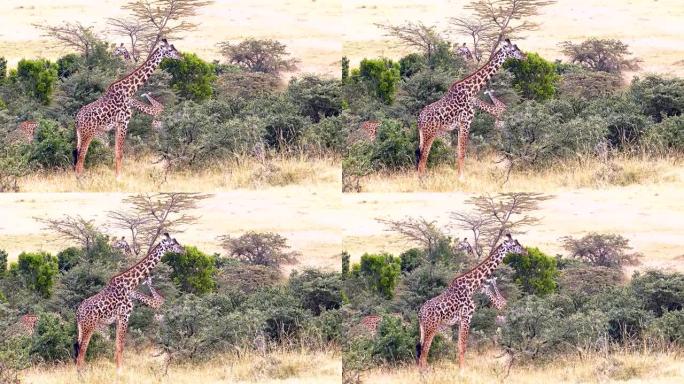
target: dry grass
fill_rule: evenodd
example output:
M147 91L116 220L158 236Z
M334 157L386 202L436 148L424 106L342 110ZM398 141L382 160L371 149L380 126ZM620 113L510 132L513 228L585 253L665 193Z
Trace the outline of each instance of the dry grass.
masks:
M684 169L681 165L681 160L666 158L650 159L652 158L618 157L606 163L593 159L587 160L580 164L576 161L557 164L540 171L523 172L519 171L512 172L506 181L506 170L492 157L486 156L479 159L473 157L466 159L466 176L464 181L459 181L455 167L446 165L430 169L423 178L419 178L415 169L402 172L380 173L364 177L361 184L364 192L449 192L458 191L476 193L484 191L491 192L523 191L538 192L552 192L571 189L588 188L597 189L616 186L626 186L638 184L649 185L677 183L684 186Z
M73 364L29 368L21 374L22 382L33 384L70 384L79 382L95 384L126 383L144 384L161 383L187 384L202 383L340 383L342 362L337 351L313 352L304 350L298 351L285 350L272 352L264 356L248 353L239 355L227 354L203 364L193 365L170 365L167 376L163 374L162 361L160 357L155 358L151 351L129 351L121 375L115 377L115 369L112 359L102 359L89 364L89 368L79 377Z
M380 369L369 371L362 376L363 382L370 383L379 382L397 384L409 383L444 384L457 382L473 384L480 383L534 384L542 382L557 383L615 383L619 382L663 384L670 383L680 383L684 381L684 360L680 353L618 353L607 356L599 355L587 356L583 359L576 357L568 356L546 365L513 366L508 376L506 370L507 363L506 358L497 358L493 351L485 354L470 353L466 355L466 368L461 372L455 362L442 361L435 364L424 375L413 366L395 369Z
M227 234L240 235L249 230L278 233L287 238L292 249L301 252L297 264L287 267L285 273L294 268L314 267L328 269L338 268L341 240L341 230L336 216L340 206L339 187L313 187L291 186L280 188L273 188L263 191L245 190L217 193L200 203L198 209L192 213L198 217L198 222L184 231L175 235L182 243L194 245L206 252L222 252L216 236ZM64 215L80 215L85 218L94 220L96 225L101 226L107 223L107 211L125 208L122 200L129 194L123 193L11 193L0 195L0 211L3 217L12 219L0 221L0 248L8 252L11 260L15 260L20 252L43 250L54 253L70 245L58 240L37 221L36 217L60 218ZM122 232L110 231L110 235L126 235Z
M304 157L286 157L269 160L264 163L259 162L252 158L247 158L242 161L228 161L219 163L200 171L172 171L166 174L161 164L155 164L155 159L150 157L125 158L122 175L118 182L115 177L113 164L103 164L86 170L81 178L77 178L72 170L33 173L21 179L19 187L22 192L109 192L113 191L138 192L166 191L183 192L210 192L239 189L264 189L296 185L305 185L311 188L341 188L341 177L339 161L332 159L308 159Z

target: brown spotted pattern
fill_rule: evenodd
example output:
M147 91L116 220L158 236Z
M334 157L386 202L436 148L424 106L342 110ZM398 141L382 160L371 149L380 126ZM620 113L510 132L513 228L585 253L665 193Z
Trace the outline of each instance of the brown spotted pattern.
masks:
M417 166L419 174L424 174L430 150L434 140L440 132L458 130L458 170L459 178L462 179L464 174L464 161L470 127L474 114L474 106L472 100L486 83L498 70L508 58L524 59L525 55L513 44L507 39L504 44L483 67L467 77L452 84L446 94L438 100L422 109L418 117L419 146L416 152L417 158Z
M168 44L167 40L162 40L161 44L157 47L146 61L139 67L122 79L112 83L101 97L95 101L81 108L76 116L76 126L77 146L74 154L75 162L75 170L78 176L82 174L86 154L91 141L97 132L115 130L115 167L117 179L120 175L123 155L123 147L129 121L132 114L130 101L134 94L147 80L164 58L180 59L180 54L173 45Z
M149 277L153 268L158 264L164 254L168 252L174 252L179 253L184 251L181 245L167 234L164 234L164 238L142 259L129 269L111 278L108 284L98 293L84 300L79 306L76 313L77 327L77 341L75 345L76 359L76 365L80 369L83 365L90 338L97 327L101 324L111 324L116 322L116 335L115 358L118 371L122 364L124 341L130 315L133 309L133 299L138 300L155 308L161 305L163 298L152 289ZM149 297L135 290L143 280L148 285L153 296Z
M418 365L423 368L427 366L427 358L432 341L441 324L454 325L459 324L458 342L459 354L459 366L463 367L466 346L470 323L475 307L472 295L479 290L487 281L508 253L526 253L520 242L511 238L510 233L506 238L492 253L488 258L469 271L455 278L446 290L439 295L425 302L421 307L418 314L419 322L420 340L416 347ZM487 289L491 292L484 291L491 300L494 296L493 304L501 303L494 293L492 288Z
M20 123L18 127L18 130L22 138L26 140L29 143L33 142L36 128L38 127L38 122L33 120L28 120Z

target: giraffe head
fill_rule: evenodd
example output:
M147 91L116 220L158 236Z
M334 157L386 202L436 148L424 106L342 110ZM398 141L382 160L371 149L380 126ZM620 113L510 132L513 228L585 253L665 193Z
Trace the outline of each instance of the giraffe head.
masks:
M177 60L181 60L181 55L177 49L175 48L173 44L169 44L166 39L162 39L160 44L157 49L162 58L168 58Z
M526 55L521 51L517 45L511 43L510 39L505 39L504 43L501 49L501 54L503 55L503 59L513 58L519 60L526 60Z
M168 233L164 233L164 237L159 243L161 251L164 253L184 253L184 248L179 244L175 238L171 238Z
M507 233L504 241L501 246L502 249L506 254L509 253L521 254L526 255L528 251L519 243L517 239L513 239L510 233Z
M113 54L115 56L122 56L127 57L129 54L127 49L125 48L124 43L122 43L114 49Z

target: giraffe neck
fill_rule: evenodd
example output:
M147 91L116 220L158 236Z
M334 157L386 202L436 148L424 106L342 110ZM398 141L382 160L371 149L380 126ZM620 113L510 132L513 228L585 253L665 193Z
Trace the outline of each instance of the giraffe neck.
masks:
M107 90L107 94L117 94L129 98L145 83L161 62L163 58L162 52L157 48L153 52L148 59L132 72L122 79L111 84Z
M496 269L502 262L508 251L501 243L492 253L491 255L469 271L459 276L452 281L451 286L452 286L458 281L465 281L469 284L473 291L481 286L486 279L489 278Z
M161 244L157 244L146 256L133 266L124 272L113 277L110 281L110 285L123 285L129 289L133 289L138 286L141 282L143 280L149 276L152 270L159 262L166 251L166 248Z
M490 60L474 73L462 80L456 82L451 85L449 89L450 92L457 92L461 93L465 92L471 97L477 94L487 82L500 68L506 60L505 52L501 48L495 52L495 53Z

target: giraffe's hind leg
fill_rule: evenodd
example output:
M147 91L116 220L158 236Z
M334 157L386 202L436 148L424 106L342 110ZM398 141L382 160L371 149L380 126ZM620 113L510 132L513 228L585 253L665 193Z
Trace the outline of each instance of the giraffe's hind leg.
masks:
M88 135L84 134L81 134L80 141L81 142L79 148L78 146L75 153L76 161L75 170L77 175L79 176L83 173L84 167L85 157L87 153L90 144L93 138L92 134Z
M115 345L115 359L117 370L117 374L121 373L123 361L123 353L124 349L125 337L127 331L128 321L128 316L120 316L117 320L116 336Z
M418 173L422 176L425 172L427 164L429 153L432 145L435 139L435 134L429 134L426 132L423 137L423 144L421 148L419 148Z
M76 357L76 366L79 371L82 369L90 340L95 330L95 327L79 324L78 323L79 333L78 339L74 346Z
M424 338L423 342L420 346L420 353L418 359L418 364L419 368L423 369L427 367L427 361L428 355L433 339L436 334L436 330L429 326L423 326Z

